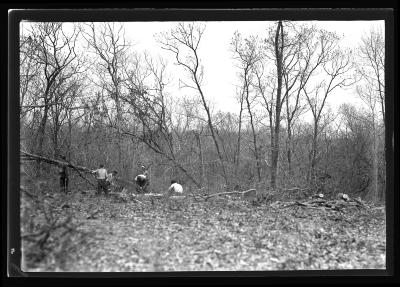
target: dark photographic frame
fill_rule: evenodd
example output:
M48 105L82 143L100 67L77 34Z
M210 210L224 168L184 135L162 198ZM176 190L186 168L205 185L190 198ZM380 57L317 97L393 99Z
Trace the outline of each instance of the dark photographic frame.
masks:
M379 282L384 278L394 278L395 272L395 258L398 254L398 248L395 243L398 238L398 207L398 196L395 192L394 169L394 103L397 86L395 82L395 60L397 56L397 37L394 32L396 23L392 9L314 9L304 10L299 8L279 9L229 9L223 10L199 9L156 9L124 9L118 10L104 9L82 10L14 10L9 12L8 19L8 60L7 151L7 193L2 194L7 196L6 216L7 236L7 255L6 259L7 277L35 277L34 280L49 277L58 279L67 277L71 282L83 282L89 286L93 278L109 278L105 281L112 282L116 278L148 280L149 282L165 284L164 279L174 280L180 278L185 278L191 282L195 281L199 278L212 277L211 282L215 283L232 284L249 282L256 278L261 282L265 282L271 279L294 284L299 278L312 280L316 278L326 283L335 278L336 282L345 281L351 283L359 282L360 276L365 278L366 282ZM18 92L19 88L19 74L18 70L19 56L19 24L20 20L39 21L193 21L199 20L212 21L241 21L250 19L255 21L284 19L293 20L385 20L385 39L386 43L385 76L386 85L385 89L385 113L386 132L385 136L387 181L386 198L387 245L386 254L386 270L332 270L310 271L296 271L212 272L200 272L98 273L52 273L48 272L38 273L22 272L19 267L21 258L20 245L19 192L19 169L20 165L19 156L19 122ZM225 277L231 277L228 281Z

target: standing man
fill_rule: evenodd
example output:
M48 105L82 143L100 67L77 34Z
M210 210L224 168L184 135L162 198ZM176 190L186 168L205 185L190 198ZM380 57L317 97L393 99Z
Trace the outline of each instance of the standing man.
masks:
M108 189L106 180L107 178L107 170L105 169L103 164L100 164L99 169L91 171L93 172L91 173L96 175L97 183L97 195L100 195L103 190L107 196L108 192Z
M60 180L59 178L60 186L60 192L67 193L68 191L68 182L69 182L67 169L67 165L65 164L59 166L59 174ZM61 159L65 161L66 161L66 157L65 156L61 156Z

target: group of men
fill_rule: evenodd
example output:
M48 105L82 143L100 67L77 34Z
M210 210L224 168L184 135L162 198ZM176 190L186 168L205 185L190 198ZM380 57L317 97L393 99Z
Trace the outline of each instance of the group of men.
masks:
M99 169L92 171L93 174L96 174L97 184L97 193L100 194L103 190L107 195L111 190L111 186L115 186L114 180L117 174L117 170L110 173L109 174L102 164ZM60 192L65 193L69 193L68 187L69 183L68 168L67 164L59 164L59 174ZM61 158L64 162L67 161L65 156L61 156Z
M102 164L101 164L99 169L92 171L93 174L96 174L98 184L97 189L97 193L99 194L103 191L108 194L111 185L114 185L113 181L118 173L115 171L110 174L107 173L107 171ZM146 188L149 184L149 179L148 170L145 166L141 166L142 172L136 176L134 180L137 185L136 191L139 193L147 193ZM175 180L171 180L171 184L168 190L168 194L172 195L183 194L183 189L182 185Z
M95 175L97 180L97 190L96 194L99 195L103 192L107 195L111 192L112 187L117 187L116 178L118 173L117 171L113 171L109 173L107 171L103 164L100 164L98 169L91 171L91 173ZM134 180L137 185L136 191L139 193L146 193L146 188L149 184L149 179L148 170L143 166L141 166L142 172L136 176ZM66 193L68 192L68 185L69 181L68 176L67 167L66 163L59 166L60 186L60 191ZM168 194L173 195L178 195L183 194L183 189L182 185L175 180L171 180L171 184L168 190ZM66 161L65 155L60 158L64 161Z

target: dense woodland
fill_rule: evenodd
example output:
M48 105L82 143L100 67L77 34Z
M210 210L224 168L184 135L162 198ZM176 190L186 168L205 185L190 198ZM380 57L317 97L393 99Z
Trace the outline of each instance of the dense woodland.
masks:
M380 29L372 29L361 36L357 47L349 50L338 35L313 25L286 21L267 23L264 35L245 35L235 31L227 48L231 56L233 69L237 72L236 93L229 96L236 99L238 110L223 112L213 105L211 99L219 95L205 93L204 85L207 70L201 63L206 56L200 52L207 26L203 23L177 23L175 28L155 34L158 45L172 57L173 61L135 49L135 45L129 42L123 23L43 23L23 22L20 32L20 114L22 271L149 271L358 269L385 268L385 217L383 205L385 197L385 120L384 35ZM116 170L124 188L111 197L95 196L96 182L90 171L104 164L108 171ZM149 171L149 193L139 197L131 183L144 165ZM330 107L329 100L343 90L350 91L361 104L342 104L337 110ZM69 194L59 191L59 165L68 163ZM172 178L184 187L184 199L164 196ZM188 91L185 97L176 95L176 82L181 90ZM243 192L239 198L233 195Z
M221 112L210 106L209 99L217 95L204 94L202 87L203 76L208 72L202 67L202 56L198 52L206 26L198 23L179 23L172 31L161 32L155 36L160 46L175 56L175 63L169 63L164 59L135 51L135 47L126 41L123 23L31 23L24 26L20 36L20 119L21 150L57 159L62 155L75 164L95 168L102 162L110 170L116 169L124 179L132 179L142 165L150 167L151 187L158 192L167 186L171 178L177 178L188 188L204 188L210 192L238 188L277 189L283 191L295 187L311 187L324 190L326 194L342 192L378 201L384 199L385 181L384 124L384 37L381 30L373 30L362 36L358 47L353 50L344 49L339 36L311 25L280 21L265 28L265 35L244 37L238 30L233 36L229 50L232 54L232 67L238 71L236 99L240 105L239 111ZM341 88L353 89L364 105L343 104L337 112L329 108L327 101L334 91ZM173 65L186 72L186 79L180 79L180 86L194 92L183 98L176 98L169 88L174 76L168 69ZM38 178L53 173L52 167L45 164L25 164L25 172Z

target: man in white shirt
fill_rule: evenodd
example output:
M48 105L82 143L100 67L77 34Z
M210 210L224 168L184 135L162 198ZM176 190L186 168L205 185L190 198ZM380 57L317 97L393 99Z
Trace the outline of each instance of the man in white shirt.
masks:
M100 164L100 168L96 170L93 170L92 173L96 175L97 183L98 183L97 188L97 194L100 195L102 190L103 191L107 194L108 194L107 182L106 181L108 174L107 176L107 171L104 167L103 164Z
M168 194L171 195L183 195L183 189L182 185L178 183L174 180L171 180L171 185L168 190Z

